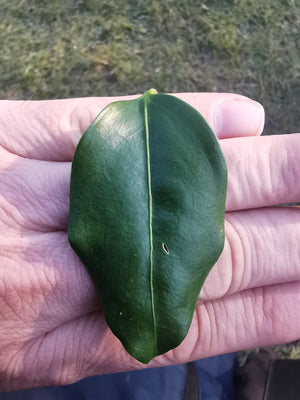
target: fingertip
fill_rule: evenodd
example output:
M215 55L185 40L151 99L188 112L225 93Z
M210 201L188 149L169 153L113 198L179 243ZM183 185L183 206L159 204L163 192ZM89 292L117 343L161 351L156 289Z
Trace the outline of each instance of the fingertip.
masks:
M213 104L212 111L212 121L213 129L218 138L222 139L238 137L255 136L259 136L263 131L265 120L265 114L263 106L259 103L246 97L241 96L229 99L225 98Z

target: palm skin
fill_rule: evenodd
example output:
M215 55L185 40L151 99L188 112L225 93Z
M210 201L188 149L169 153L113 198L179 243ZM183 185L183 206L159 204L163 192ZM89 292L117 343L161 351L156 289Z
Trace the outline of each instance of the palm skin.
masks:
M0 102L0 390L6 391L39 386L68 384L88 376L146 367L128 354L106 325L94 287L85 269L68 243L67 234L71 162L77 142L84 131L103 107L116 98L92 98L41 102ZM164 366L243 349L295 340L300 337L300 210L296 207L269 207L278 204L300 201L300 173L299 168L300 134L260 137L263 124L263 111L261 106L241 96L226 94L180 94L179 97L188 102L202 113L218 136L228 166L228 187L226 207L226 237L224 251L209 275L202 289L188 336L179 347L150 361L149 367Z

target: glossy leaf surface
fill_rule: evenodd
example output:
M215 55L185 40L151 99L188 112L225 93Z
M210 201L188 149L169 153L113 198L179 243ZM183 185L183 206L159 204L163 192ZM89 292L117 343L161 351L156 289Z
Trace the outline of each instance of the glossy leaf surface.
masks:
M199 292L208 273L220 255L224 244L224 214L227 178L226 164L216 137L200 114L187 104L177 98L150 90L138 99L112 103L103 110L83 135L77 147L72 165L70 201L69 241L87 269L98 290L107 323L131 355L145 364L155 356L164 353L180 344L188 332Z

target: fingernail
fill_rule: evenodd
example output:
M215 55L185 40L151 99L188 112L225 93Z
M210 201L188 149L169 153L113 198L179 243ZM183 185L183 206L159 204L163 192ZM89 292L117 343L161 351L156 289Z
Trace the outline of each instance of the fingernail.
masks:
M257 102L246 98L244 99L238 99L217 103L213 110L213 118L214 130L218 138L229 138L245 136L255 136L261 134L264 126L264 108Z

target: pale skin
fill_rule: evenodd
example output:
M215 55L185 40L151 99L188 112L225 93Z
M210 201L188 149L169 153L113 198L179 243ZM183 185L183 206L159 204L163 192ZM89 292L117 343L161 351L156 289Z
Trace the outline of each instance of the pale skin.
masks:
M82 134L103 107L117 98L91 98L37 102L25 101L0 101L0 392L40 386L68 384L92 375L142 368L146 367L132 358L123 348L107 327L95 289L84 267L68 243L67 234L71 162L76 145ZM300 134L260 137L264 123L264 112L260 105L244 97L231 94L179 94L182 98L200 111L212 127L219 139L228 167L228 187L225 218L226 236L224 251L209 275L201 292L189 333L178 348L152 360L147 367L170 365L243 349L292 341L300 337L300 209L296 207L269 207L278 204L300 201Z

